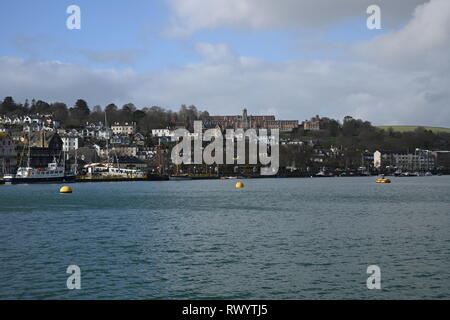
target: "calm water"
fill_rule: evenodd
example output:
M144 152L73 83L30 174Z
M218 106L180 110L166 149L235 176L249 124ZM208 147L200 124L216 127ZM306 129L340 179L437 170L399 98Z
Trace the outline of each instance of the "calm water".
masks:
M34 185L0 186L0 298L39 299L269 299L373 299L450 298L450 177L435 177L394 178L391 185L374 184L374 178L275 179L244 180L246 187L240 190L234 188L235 181L199 181L73 184L74 194L59 195L59 185ZM366 268L373 263L381 268L382 290L368 290L366 286ZM81 290L68 290L66 268L73 263L81 267Z

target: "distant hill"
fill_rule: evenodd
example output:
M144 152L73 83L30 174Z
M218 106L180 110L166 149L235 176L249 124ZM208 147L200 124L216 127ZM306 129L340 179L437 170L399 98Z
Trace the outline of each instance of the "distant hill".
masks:
M419 127L421 126L376 126L381 129L387 130L391 127L394 131L403 132L413 131ZM436 127L431 127L423 126L424 129L433 131L435 133L441 132L445 132L450 133L450 128Z

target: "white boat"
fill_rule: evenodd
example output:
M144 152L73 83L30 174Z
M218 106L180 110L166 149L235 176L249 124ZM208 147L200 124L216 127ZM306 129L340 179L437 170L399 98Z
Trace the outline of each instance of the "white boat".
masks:
M66 176L64 162L61 166L54 157L53 162L47 164L47 168L35 168L31 167L30 163L31 157L31 147L28 141L28 150L27 163L26 167L19 167L16 174L10 174L4 175L4 179L5 183L39 183L48 182L67 181L71 181L75 180L76 173L72 173Z
M19 167L16 174L11 174L3 176L6 183L33 183L46 182L67 181L71 181L75 179L75 175L65 175L65 166L61 166L55 161L51 162L53 163L49 163L47 168L41 169L33 168L29 166L25 167Z
M110 166L109 168L108 166L108 175L113 176L129 177L138 178L143 178L147 175L144 171L135 169L129 169L114 167Z

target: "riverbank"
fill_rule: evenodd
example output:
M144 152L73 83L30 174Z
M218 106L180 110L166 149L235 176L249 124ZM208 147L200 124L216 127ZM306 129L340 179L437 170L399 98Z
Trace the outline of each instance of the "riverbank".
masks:
M379 175L301 175L285 175L267 176L253 175L231 176L198 176L190 176L186 179L180 180L179 181L211 180L240 180L255 179L288 178L290 179L295 178L322 178L350 178L375 177ZM49 182L45 182L45 184L57 184L66 183L64 184L77 183L89 183L124 182L134 182L157 181L178 181L176 180L172 180L166 175L153 175L144 178L122 177L78 177L74 180L65 182L59 181ZM385 176L396 178L417 177L430 177L428 176L398 176L385 174ZM43 182L28 182L27 184L44 184ZM0 178L0 185L6 184L4 180ZM432 175L437 177L442 176L447 176L447 174L442 174L438 175Z

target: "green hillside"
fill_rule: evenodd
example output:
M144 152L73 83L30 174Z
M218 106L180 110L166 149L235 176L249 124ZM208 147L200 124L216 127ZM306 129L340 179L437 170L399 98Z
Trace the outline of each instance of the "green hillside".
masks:
M421 126L376 126L381 129L387 130L391 127L394 131L403 132L413 131L419 127ZM450 133L450 128L435 127L431 127L423 126L424 129L433 131L435 133L441 132L445 132Z

